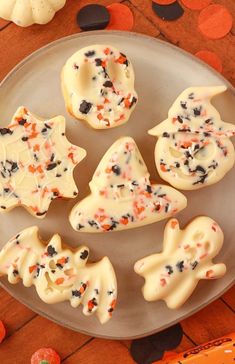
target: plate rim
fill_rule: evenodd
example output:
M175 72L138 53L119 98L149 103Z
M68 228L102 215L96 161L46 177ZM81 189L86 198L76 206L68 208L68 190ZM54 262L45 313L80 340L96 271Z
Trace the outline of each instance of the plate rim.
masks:
M235 87L224 77L210 66L192 54L172 44L160 39L142 33L122 31L113 31L102 30L98 31L93 31L78 33L66 36L50 42L34 51L24 58L12 68L0 82L0 88L13 77L16 72L33 59L44 52L57 45L76 38L87 37L99 35L104 36L108 36L108 34L115 35L127 38L131 38L144 39L145 41L157 43L164 47L172 49L175 52L181 53L186 57L199 64L218 77L231 91L235 95ZM94 334L82 329L78 329L76 326L72 326L55 318L34 306L32 306L22 297L19 298L15 296L14 292L10 291L7 286L5 286L4 282L0 281L0 287L4 288L5 291L18 301L34 312L59 325L68 329L90 336L104 339L119 340L132 340L142 338L164 330L185 319L191 316L205 307L220 297L230 288L235 284L235 276L228 285L214 297L206 301L198 307L183 315L178 319L173 320L170 324L166 324L156 329L141 334L129 336L111 336L100 334Z

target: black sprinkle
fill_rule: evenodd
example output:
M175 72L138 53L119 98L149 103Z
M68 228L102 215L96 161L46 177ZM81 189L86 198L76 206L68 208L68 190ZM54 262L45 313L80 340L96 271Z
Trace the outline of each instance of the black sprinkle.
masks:
M118 177L121 173L121 169L118 165L114 165L113 167L112 165L112 169L113 173L115 173Z
M194 99L194 92L193 92L188 95L188 99L192 99L190 100Z
M192 268L192 270L194 270L198 264L198 261L195 260L192 264L191 262L190 264Z
M137 99L134 95L133 97L129 107L130 109L135 103L136 105Z
M96 58L95 60L96 66L101 66L102 64L102 60L100 58Z
M1 209L6 209L6 206L2 206L4 205L0 206Z
M179 272L183 272L184 268L184 261L181 261L177 263L176 266L178 268Z
M24 137L22 137L22 141L26 142L27 140L28 142L28 137L26 136Z
M166 265L165 268L166 268L168 272L166 272L170 275L173 274L173 267L170 265Z
M57 167L57 163L51 163L49 164L48 165L46 169L48 170L46 171L48 171L52 170Z
M166 132L164 132L162 136L166 138L169 138L170 136L170 134Z
M187 102L183 101L181 101L180 104L183 109L187 109Z
M85 56L89 58L94 56L95 55L95 51L93 50L91 51L89 51L85 53Z
M23 126L27 121L24 119L22 119L18 121L19 125L22 125Z
M110 81L108 80L104 82L103 86L106 87L110 88L113 87L113 83Z
M200 108L195 108L193 109L194 115L195 116L200 116L202 108L202 106L198 107Z
M62 269L63 269L63 265L59 263L56 264L57 268Z
M179 116L177 116L177 119L179 123L183 123L183 119Z
M200 172L204 174L206 173L206 171L202 166L198 165L196 167L196 171Z
M0 128L0 134L3 136L8 134L11 135L13 134L13 131L9 130L11 129L5 128Z
M72 290L72 295L73 297L77 297L80 298L81 297L81 293L77 290Z
M50 257L52 257L57 254L57 253L54 247L50 245L47 247L47 252Z
M152 187L149 185L147 185L146 189L148 193L152 193Z
M13 273L13 274L15 278L18 274L19 276L19 271L15 269L14 269L12 273Z
M80 105L79 110L82 114L88 114L92 106L92 103L88 102L84 100L83 100Z
M80 255L80 259L84 260L88 257L89 253L88 250L84 250Z
M83 225L79 223L77 226L77 230L82 230L80 229L84 228L84 225Z

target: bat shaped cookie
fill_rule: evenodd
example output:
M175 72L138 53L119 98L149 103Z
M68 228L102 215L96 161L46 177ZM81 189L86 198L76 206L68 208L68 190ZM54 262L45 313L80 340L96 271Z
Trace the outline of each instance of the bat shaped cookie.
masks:
M115 231L133 228L156 222L174 215L181 210L186 207L187 203L185 196L173 188L165 185L155 184L151 183L149 174L146 165L134 140L129 137L124 137L117 140L108 150L100 162L89 184L92 193L76 204L72 210L70 216L70 223L75 230L82 232L106 232Z
M220 86L216 87L191 87L183 91L174 102L169 111L168 118L149 131L149 134L159 137L155 149L155 161L158 172L162 179L168 182L175 187L180 189L191 190L201 188L215 183L222 179L229 170L233 167L235 159L234 147L229 138L235 134L235 125L230 123L223 122L217 110L211 103L212 97L225 91L226 86Z
M72 307L77 308L81 303L83 306L83 314L88 315L96 313L101 323L106 323L111 317L116 304L117 290L117 286L115 273L111 263L107 257L96 263L87 263L89 252L88 248L83 246L73 250L62 244L60 236L56 234L52 237L46 246L39 236L38 227L33 226L24 230L8 242L3 248L0 253L0 276L8 275L8 279L11 284L19 283L20 278L26 288L34 285L39 296L45 303L51 304L69 300Z
M129 58L114 47L103 45L92 45L79 50L68 59L62 71L62 89L67 109L75 118L86 121L92 127L96 129L107 129L119 126L128 121L129 118L137 103L137 95L134 88L134 70Z
M86 151L79 147L71 144L67 139L65 135L65 120L63 116L58 116L51 119L43 120L37 117L24 107L20 107L16 112L11 122L8 127L0 128L0 212L5 213L17 206L23 206L34 216L38 218L44 218L52 201L58 198L75 198L79 192L73 179L73 171L76 166L86 155Z
M201 216L196 218L181 231L178 221L172 218L166 225L164 233L163 249L162 253L153 254L136 262L134 268L135 272L146 279L142 290L144 297L147 301L151 301L164 300L169 308L174 309L178 308L185 303L185 302L193 292L197 284L200 279L214 279L222 277L226 271L226 266L222 263L215 264L211 261L219 252L223 243L223 232L215 221L205 216Z

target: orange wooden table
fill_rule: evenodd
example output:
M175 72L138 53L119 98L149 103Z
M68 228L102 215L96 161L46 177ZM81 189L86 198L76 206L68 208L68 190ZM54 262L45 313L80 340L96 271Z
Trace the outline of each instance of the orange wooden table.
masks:
M0 346L0 364L29 364L32 353L41 347L53 347L60 355L64 364L125 364L134 363L129 353L130 341L116 341L97 339L65 329L39 316L15 300L0 288L0 319L4 321L7 331L7 337ZM152 12L150 0L142 0L120 1L115 2L122 2L130 7L134 13L135 21L134 31L150 35L172 43L194 54L201 49L205 49L213 51L219 55L223 64L223 75L235 86L235 25L227 36L219 40L208 40L197 31L197 22L198 12L186 9L182 18L172 22L165 22L160 19ZM0 20L0 47L1 51L0 64L0 80L23 58L45 44L67 35L79 32L75 19L76 14L80 7L95 1L79 0L67 0L67 4L62 11L58 12L52 22L44 26L35 25L24 30L11 23ZM186 350L196 345L235 331L235 286L220 298L199 312L181 322L184 332L183 340L177 351ZM226 5L231 14L235 15L235 0L215 0L212 2ZM107 5L115 1L113 0L104 0L95 2Z

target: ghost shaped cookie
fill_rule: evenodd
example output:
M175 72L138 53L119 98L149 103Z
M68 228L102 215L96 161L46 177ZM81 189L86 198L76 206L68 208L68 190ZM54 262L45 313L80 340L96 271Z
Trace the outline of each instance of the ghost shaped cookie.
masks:
M85 150L70 143L65 136L65 120L63 116L58 116L51 119L43 120L38 118L32 114L25 107L20 107L16 112L11 122L8 127L0 128L0 212L5 213L17 206L23 206L34 216L40 218L45 216L52 201L57 198L73 198L77 196L78 191L73 178L73 171L76 165L84 158L86 154Z
M67 110L77 119L86 121L92 127L96 129L107 129L119 126L127 122L137 102L137 95L134 88L134 71L131 63L128 57L115 48L107 45L92 45L81 49L70 57L63 68L62 73L62 89Z
M145 300L150 301L164 300L169 308L176 309L183 305L193 292L199 280L204 279L216 279L222 277L226 271L226 266L222 263L213 264L212 260L219 252L223 243L223 232L215 221L208 217L204 216L200 216L193 220L181 231L178 221L174 219L169 220L165 227L162 253L159 253L148 256L136 262L134 268L135 272L146 279L142 290Z
M52 304L65 301L70 301L71 306L75 308L82 304L83 306L83 312L86 316L96 313L101 323L107 322L111 317L116 304L117 290L117 285L115 273L111 263L107 257L95 263L87 263L89 252L89 248L82 246L74 250L62 244L60 236L56 234L52 237L46 246L39 236L38 228L34 226L26 229L19 233L4 246L0 253L0 276L8 276L8 279L11 284L17 284L21 278L24 286L29 287L34 285L39 296L45 303Z
M106 153L100 162L95 172L89 185L92 193L75 205L70 214L70 222L73 228L80 232L107 232L128 229L141 226L159 221L175 214L186 207L187 201L184 195L171 187L150 183L148 170L135 142L131 137L123 137L115 142Z
M183 91L173 104L168 113L168 118L149 131L149 134L159 137L155 149L155 161L158 172L162 179L168 182L173 186L180 189L189 190L197 189L211 185L221 180L229 170L233 167L235 159L234 147L229 138L235 134L235 125L228 123L222 121L220 115L210 101L212 97L225 91L226 86L220 86L216 87L191 87Z

